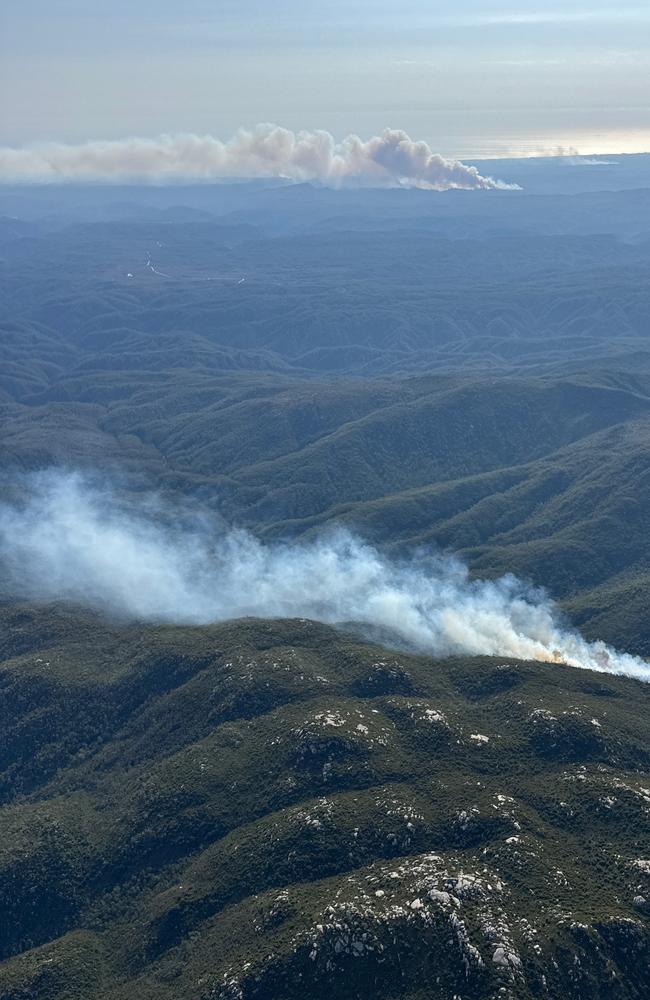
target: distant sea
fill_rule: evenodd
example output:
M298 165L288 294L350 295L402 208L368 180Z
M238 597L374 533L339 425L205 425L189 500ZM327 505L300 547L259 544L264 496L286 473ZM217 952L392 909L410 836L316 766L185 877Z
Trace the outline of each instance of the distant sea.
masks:
M479 109L473 108L427 109L421 106L388 108L355 114L354 118L344 112L329 112L319 120L319 127L328 128L339 138L351 132L357 132L365 137L389 127L405 129L413 138L426 140L433 149L445 156L471 160L572 154L586 156L650 152L650 107L618 108L539 108Z
M650 152L650 108L622 108L618 109L566 109L556 110L523 109L481 112L436 112L433 117L434 132L429 136L432 147L447 155L461 158L482 159L571 154L586 156L595 155Z
M630 130L591 130L566 132L520 132L471 135L455 138L449 136L444 144L449 148L441 149L441 143L431 139L432 147L448 156L460 159L487 159L568 155L593 156L603 156L627 153L650 153L650 129L639 128Z

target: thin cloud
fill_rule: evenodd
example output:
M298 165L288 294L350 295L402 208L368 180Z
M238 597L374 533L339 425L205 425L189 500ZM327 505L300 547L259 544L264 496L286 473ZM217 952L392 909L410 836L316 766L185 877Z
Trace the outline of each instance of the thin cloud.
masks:
M639 21L646 22L650 19L650 9L641 7L624 9L616 8L594 10L572 11L549 10L526 13L522 12L487 14L450 15L439 19L439 23L453 27L525 26L618 22L623 21L635 22Z

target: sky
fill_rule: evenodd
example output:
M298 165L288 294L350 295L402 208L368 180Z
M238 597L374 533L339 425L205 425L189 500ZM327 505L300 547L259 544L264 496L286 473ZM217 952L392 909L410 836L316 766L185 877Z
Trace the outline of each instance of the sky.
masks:
M650 150L650 4L593 0L494 2L487 0L320 0L90 0L3 0L0 11L0 145L19 147L46 141L76 142L181 132L208 133L226 139L237 129L271 121L290 129L326 129L339 139L352 132L367 138L387 127L403 129L445 155L469 157L545 152L559 145L582 153Z

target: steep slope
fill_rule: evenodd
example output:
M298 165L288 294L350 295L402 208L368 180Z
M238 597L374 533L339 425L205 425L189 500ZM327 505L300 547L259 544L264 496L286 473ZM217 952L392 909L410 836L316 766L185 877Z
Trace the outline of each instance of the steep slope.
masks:
M274 535L290 530L317 531L330 519L353 528L374 541L411 550L420 546L443 547L462 554L478 576L497 576L509 571L547 587L591 638L601 637L647 656L650 651L650 633L644 607L650 582L650 501L648 497L650 458L650 427L646 417L619 424L587 436L537 461L397 492L368 501L338 504L318 516L272 527Z
M200 629L111 625L74 609L15 606L2 608L0 709L4 739L0 755L1 997L5 1000L148 1000L329 997L360 1000L369 993L404 1000L443 1000L451 996L641 1000L649 991L650 749L646 727L650 688L638 682L563 667L481 658L438 661L389 651L307 621L244 621Z

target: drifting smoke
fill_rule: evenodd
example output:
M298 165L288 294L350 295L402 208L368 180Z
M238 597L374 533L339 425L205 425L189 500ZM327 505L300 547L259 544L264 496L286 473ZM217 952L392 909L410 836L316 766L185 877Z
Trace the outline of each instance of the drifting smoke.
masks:
M0 147L0 182L121 181L169 182L182 180L207 181L223 178L281 177L296 181L315 181L335 187L351 184L362 186L389 186L402 185L436 190L509 188L505 184L481 175L476 168L438 155L424 141L414 141L402 130L387 130L365 142L353 134L337 144L330 132L320 131L295 133L273 125L261 125L252 130L241 130L229 141L224 142L210 135L201 136L191 134L164 136L154 139L131 138L117 141L94 141L76 145L50 144L23 149Z
M566 164L570 166L616 166L618 161L605 159L597 156L586 156L580 153L576 147L558 145L552 148L542 147L535 151L535 157L542 158L547 158L560 159Z
M31 480L29 500L19 506L0 506L0 554L14 594L39 599L67 599L130 618L188 624L206 624L243 616L311 618L333 624L347 621L391 631L406 646L436 655L485 654L553 662L629 675L650 681L650 664L586 639L560 626L554 607L544 595L508 575L496 581L472 581L462 563L450 557L424 558L404 565L387 559L375 549L341 530L318 541L265 546L245 531L218 532L204 521L189 527L165 527L146 505L136 514L127 512L112 494L96 490L75 475L49 474Z

